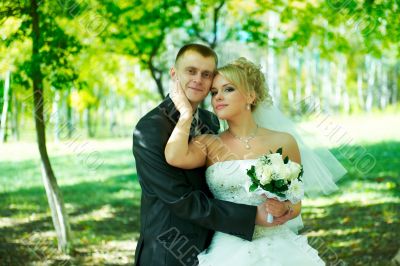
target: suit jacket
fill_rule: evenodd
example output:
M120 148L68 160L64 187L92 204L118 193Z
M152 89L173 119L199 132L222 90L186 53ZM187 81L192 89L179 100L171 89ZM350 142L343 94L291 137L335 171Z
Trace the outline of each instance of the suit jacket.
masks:
M166 162L164 154L165 146L179 118L179 113L168 96L161 104L143 117L136 126L133 136L133 150L139 182L142 190L141 203L141 223L140 234L135 253L135 265L154 266L166 265L170 266L183 265L198 265L197 255L207 247L214 231L219 231L234 235L247 240L251 240L253 235L256 212L256 207L214 199L205 182L205 167L189 170L184 170L171 166ZM202 109L198 109L199 122L202 134L207 133L217 134L219 127L218 120L214 114Z

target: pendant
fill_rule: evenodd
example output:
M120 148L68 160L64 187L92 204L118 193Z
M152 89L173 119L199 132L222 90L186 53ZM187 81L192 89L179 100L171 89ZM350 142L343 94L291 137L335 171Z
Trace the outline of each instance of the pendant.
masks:
M249 139L246 139L245 142L245 147L246 149L250 149L251 148L249 144Z

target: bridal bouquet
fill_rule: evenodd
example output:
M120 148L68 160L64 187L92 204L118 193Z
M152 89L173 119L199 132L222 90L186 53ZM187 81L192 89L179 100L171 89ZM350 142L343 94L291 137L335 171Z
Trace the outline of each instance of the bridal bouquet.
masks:
M256 164L251 166L252 167L246 171L251 180L251 184L249 188L249 191L262 195L263 194L270 198L276 198L281 201L289 200L293 203L296 203L302 199L304 195L304 188L301 178L303 174L303 168L300 164L290 161L288 157L282 158L282 148L280 148L274 153L270 152L270 154L263 155L257 160ZM268 213L267 222L272 223L273 219L272 215Z

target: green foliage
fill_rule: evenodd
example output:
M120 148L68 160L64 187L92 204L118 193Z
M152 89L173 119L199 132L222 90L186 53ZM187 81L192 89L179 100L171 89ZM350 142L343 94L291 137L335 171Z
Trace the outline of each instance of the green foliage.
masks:
M183 44L189 42L203 42L224 51L224 46L233 43L255 48L262 52L259 63L265 63L266 52L274 51L280 68L278 80L282 98L282 107L292 107L287 95L299 88L302 94L311 71L306 64L311 61L318 67L328 62L334 65L343 60L346 66L346 91L350 99L350 113L359 112L363 109L358 91L358 72L363 72L362 85L364 89L368 86L369 67L366 63L366 56L379 61L387 70L389 76L388 88L393 88L395 79L398 75L398 64L400 47L399 4L395 1L277 1L237 1L181 1L177 0L159 1L92 0L88 1L69 0L65 1L42 1L40 6L41 28L40 53L43 64L41 68L44 75L45 92L50 92L48 102L53 103L51 91L59 89L67 92L66 98L70 100L73 90L80 90L80 103L73 106L78 112L90 107L94 110L108 102L107 96L114 95L122 102L142 102L159 100L167 91L165 87L168 83L168 72L177 50ZM11 69L13 89L20 94L31 87L30 75L31 45L30 39L31 27L29 12L29 1L17 1L5 0L0 7L0 37L0 77ZM322 98L322 85L319 74L312 78L312 95ZM302 102L299 110L291 110L292 113L305 113L309 107ZM329 69L330 79L335 80L336 69ZM288 56L288 49L295 50L296 58ZM378 91L382 84L376 84L374 89ZM154 95L154 83L159 93ZM374 99L383 93L377 92ZM273 26L274 17L277 24Z

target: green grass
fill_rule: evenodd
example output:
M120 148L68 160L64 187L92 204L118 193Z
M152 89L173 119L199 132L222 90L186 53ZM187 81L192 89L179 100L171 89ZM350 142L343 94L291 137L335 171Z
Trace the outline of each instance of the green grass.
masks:
M63 257L56 250L56 240L53 231L51 218L44 189L41 182L41 177L38 169L40 165L37 160L27 160L0 163L1 176L0 181L1 186L0 201L0 265L24 265L30 262L47 260L51 263L78 265L94 265L110 263L126 264L133 261L135 242L138 237L139 218L140 189L137 179L133 157L129 149L109 151L100 151L102 162L101 166L94 170L90 170L73 154L62 156L53 157L52 161L70 218L71 227L74 235L76 249L72 257Z
M133 261L134 251L139 229L140 187L138 183L132 154L128 145L124 148L115 148L105 147L100 140L94 147L102 161L101 165L96 169L91 169L73 152L53 152L52 163L66 203L75 240L75 250L71 256L63 256L56 251L57 246L45 193L43 188L37 159L12 158L0 161L0 265L22 265L38 263L52 265L131 265ZM307 199L303 205L303 217L306 226L302 232L308 236L311 244L316 248L327 263L336 263L343 259L348 265L387 265L400 246L400 192L399 188L400 142L394 141L373 143L358 143L376 158L376 166L370 171L366 173L357 172L354 161L350 161L337 148L332 151L349 170L349 174L339 182L340 191L330 196Z
M400 246L400 219L399 215L400 205L400 183L398 167L400 166L400 142L391 141L373 144L365 143L361 145L368 152L376 158L376 165L369 171L365 173L356 170L356 161L350 161L336 149L332 150L350 172L339 183L340 191L328 197L309 199L304 202L303 214L306 226L304 230L309 237L310 242L318 249L325 260L333 263L341 260L351 265L388 265Z

